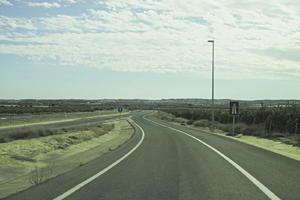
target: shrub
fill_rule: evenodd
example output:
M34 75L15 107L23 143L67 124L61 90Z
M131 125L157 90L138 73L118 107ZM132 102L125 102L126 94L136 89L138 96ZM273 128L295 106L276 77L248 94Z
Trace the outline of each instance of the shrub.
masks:
M27 157L19 155L11 155L10 157L13 159L22 161L35 162L36 162L36 160L32 158Z
M175 117L173 114L171 114L163 112L159 112L158 114L161 119L164 120L169 121L173 121Z
M189 126L190 125L194 124L194 121L193 120L189 120L186 122Z
M238 133L244 133L245 131L248 127L248 125L243 123L237 123L235 126L235 132Z
M292 105L285 107L272 107L250 108L240 107L240 114L237 119L236 131L245 133L243 134L262 136L272 136L273 133L285 133L286 135L291 134L299 134L300 132L299 124L300 114L300 106L296 105ZM198 109L191 109L187 108L179 109L165 109L164 111L172 116L188 119L187 124L191 124L193 121L196 126L210 127L209 120L211 120L211 109L205 107ZM226 125L222 125L214 124L220 129L226 131L231 131L232 127L231 123L233 118L228 114L228 108L215 108L215 121ZM169 116L166 113L165 116Z
M114 128L114 124L101 124L100 128L95 128L100 126L97 124L93 126L86 126L76 127L56 129L45 129L44 127L28 128L12 130L5 132L7 133L0 134L0 143L4 143L9 142L14 140L29 139L48 136L52 135L61 134L71 131L79 130L80 131L86 130L90 130L94 132L94 137L98 137L113 129Z
M173 121L181 124L186 124L186 122L189 121L183 118L174 118Z
M232 124L228 124L216 123L216 128L217 128L225 132L231 132L232 130Z
M57 133L58 132L53 129L45 129L41 127L37 128L31 129L25 129L9 131L5 133L0 135L0 142L9 142L15 140L25 139L29 139L41 137L52 135Z
M204 119L202 120L198 120L194 122L194 125L200 127L210 127L211 126L211 122L208 120Z

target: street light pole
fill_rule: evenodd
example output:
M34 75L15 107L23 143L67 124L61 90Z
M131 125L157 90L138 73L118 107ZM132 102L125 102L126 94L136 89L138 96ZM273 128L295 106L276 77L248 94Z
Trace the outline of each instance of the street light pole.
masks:
M212 100L211 105L212 117L211 115L212 119L212 124L214 125L215 118L214 117L214 40L208 40L208 42L212 43Z

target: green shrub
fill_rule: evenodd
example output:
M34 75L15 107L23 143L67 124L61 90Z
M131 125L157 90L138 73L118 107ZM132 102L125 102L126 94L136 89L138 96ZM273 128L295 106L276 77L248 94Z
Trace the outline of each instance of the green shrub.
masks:
M160 118L160 119L168 121L173 121L175 118L176 117L172 114L164 112L159 112L158 115Z
M194 120L189 120L186 122L189 126L190 125L194 124Z
M240 107L240 115L236 119L237 124L236 131L238 132L242 132L249 135L268 136L272 136L274 132L278 133L295 134L300 134L299 122L300 120L300 105L293 105L286 107L272 107L250 108ZM196 126L210 127L209 120L211 120L211 108L191 109L185 108L183 109L168 109L162 110L168 113L164 116L173 115L173 116L188 119L187 124L191 124L193 121ZM228 108L219 108L215 110L215 121L226 125L220 125L215 124L215 126L219 126L221 130L230 131L232 130L232 125L227 125L232 123L232 118L228 112Z
M219 129L226 132L231 132L232 130L232 124L228 124L216 123L215 125L217 129Z
M235 125L235 132L238 133L244 133L245 131L248 127L248 125L243 123L238 123L236 124Z
M189 121L183 118L174 118L173 121L181 124L186 124L186 122Z
M76 131L90 130L94 132L94 137L98 137L113 129L114 128L114 124L101 124L102 129L97 128L95 127L99 127L99 124L97 124L93 126L86 126L76 127L56 129L47 129L43 127L29 128L19 129L6 132L7 133L0 134L0 143L4 143L16 140L27 139L42 137L59 134L63 134L68 132L71 131Z
M212 123L211 122L211 121L204 119L202 120L198 120L194 122L194 125L200 127L210 127Z

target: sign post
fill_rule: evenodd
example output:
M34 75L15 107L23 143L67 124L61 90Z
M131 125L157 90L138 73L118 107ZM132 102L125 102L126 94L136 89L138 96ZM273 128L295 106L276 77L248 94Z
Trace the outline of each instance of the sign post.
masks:
M230 101L230 114L233 118L233 122L232 133L233 137L235 134L235 117L239 115L239 102L237 101Z

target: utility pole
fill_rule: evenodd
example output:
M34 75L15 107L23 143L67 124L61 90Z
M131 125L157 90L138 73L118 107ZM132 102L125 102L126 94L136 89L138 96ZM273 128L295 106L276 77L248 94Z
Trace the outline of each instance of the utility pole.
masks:
M215 118L214 115L214 40L208 40L208 42L212 43L212 97L211 106L211 110L212 124L214 125Z

